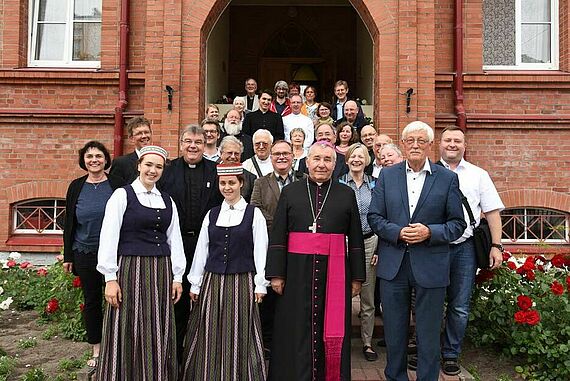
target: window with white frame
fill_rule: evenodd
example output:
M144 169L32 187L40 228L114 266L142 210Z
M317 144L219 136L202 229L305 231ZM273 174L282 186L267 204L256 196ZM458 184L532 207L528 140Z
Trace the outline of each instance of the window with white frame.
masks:
M102 0L30 0L30 40L29 65L39 67L100 67Z
M514 208L512 209L505 209L501 213L503 229L502 238L503 242L510 243L542 243L565 244L570 243L569 233L570 231L570 214L554 210L538 208Z
M558 18L558 0L483 0L483 69L488 70L558 70L559 47Z
M65 220L65 200L61 199L36 199L20 202L12 206L13 214L13 234L62 234Z

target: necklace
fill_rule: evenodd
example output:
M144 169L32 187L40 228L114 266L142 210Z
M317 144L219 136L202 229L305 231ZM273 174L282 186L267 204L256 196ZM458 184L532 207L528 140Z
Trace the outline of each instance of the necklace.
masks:
M312 233L316 233L317 226L316 222L319 217L326 202L328 197L332 182L332 180L329 180L329 185L322 204L320 208L318 210L316 216L315 214L309 187L309 180L307 177L307 188L310 205L311 212L313 217L313 223L308 228Z
M93 181L87 183L89 183L93 186L94 190L97 190L98 186L105 181L106 181L106 177L105 179L104 177L99 180L95 182Z

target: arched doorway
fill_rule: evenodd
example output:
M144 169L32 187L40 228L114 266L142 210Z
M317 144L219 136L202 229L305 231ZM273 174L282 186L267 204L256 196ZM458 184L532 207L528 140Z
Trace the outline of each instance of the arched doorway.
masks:
M349 83L351 97L368 100L368 113L371 117L374 92L374 77L373 40L363 21L348 0L329 0L322 2L304 3L299 1L289 2L285 5L278 0L232 0L223 11L211 31L206 41L206 103L215 103L221 101L223 96L244 95L244 79L252 77L258 80L258 89L273 88L275 81L281 79L314 85L320 93L318 99L330 101L333 95L333 85L336 80L343 79Z

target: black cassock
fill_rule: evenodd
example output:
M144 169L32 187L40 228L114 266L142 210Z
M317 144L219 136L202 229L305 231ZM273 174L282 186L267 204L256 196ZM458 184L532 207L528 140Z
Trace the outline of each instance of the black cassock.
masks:
M272 352L269 372L271 381L285 381L325 380L325 363L323 337L328 255L304 255L287 253L288 232L299 232L308 233L313 222L313 217L307 189L307 179L289 184L283 188L275 215L271 234L266 267L266 278L281 277L285 278L285 285L283 295L278 297L276 305ZM351 283L353 280L365 281L365 256L360 219L354 191L347 186L334 181L325 183L320 186L308 179L313 209L316 216L323 203L322 211L317 221L317 233L343 233L348 239L348 248L345 263L345 309L337 313L345 313L345 331L342 350L341 367L341 380L350 380ZM330 194L325 198L330 183Z

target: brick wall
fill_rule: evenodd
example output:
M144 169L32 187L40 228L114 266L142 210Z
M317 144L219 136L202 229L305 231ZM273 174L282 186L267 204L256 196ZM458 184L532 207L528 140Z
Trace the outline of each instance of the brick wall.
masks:
M59 246L5 245L10 235L10 204L35 197L62 197L70 180L82 174L76 163L76 151L89 139L100 139L111 149L113 142L113 116L118 94L119 1L103 0L102 47L101 68L97 70L27 69L28 0L3 0L0 8L0 169L3 186L0 192L0 250L57 251ZM468 159L490 171L508 206L520 206L521 195L525 201L537 206L552 205L570 213L568 204L570 177L562 168L570 168L570 146L566 142L570 127L569 95L570 77L564 70L568 70L568 0L560 0L560 72L512 73L483 73L482 68L482 0L464 0L464 26L465 104L467 113ZM436 126L438 131L455 123L453 81L454 0L349 0L369 31L374 45L374 119L379 130L396 138L407 123L418 118ZM131 4L129 46L129 100L125 117L144 113L153 122L154 140L176 156L178 151L178 133L185 124L195 123L203 117L206 49L207 39L219 15L231 4L230 0L142 0ZM168 112L165 85L174 87L173 111ZM414 88L410 113L406 114L405 90ZM133 149L123 135L125 152ZM435 148L432 157L438 157Z

